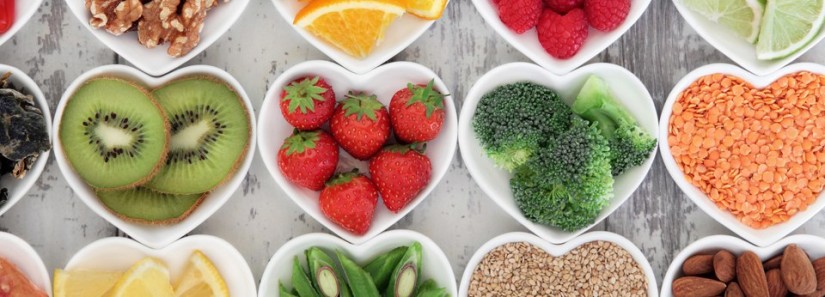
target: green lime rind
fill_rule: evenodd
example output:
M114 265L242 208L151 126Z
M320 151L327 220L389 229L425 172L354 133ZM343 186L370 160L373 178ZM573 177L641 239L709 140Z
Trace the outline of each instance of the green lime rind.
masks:
M744 38L749 42L756 43L759 37L761 24L765 6L764 0L728 0L724 1L714 0L683 0L683 5L714 22L722 25L732 30L738 35Z
M825 0L772 0L768 1L761 29L760 38L757 44L757 59L762 60L770 60L781 59L792 55L808 45L819 35L825 21Z

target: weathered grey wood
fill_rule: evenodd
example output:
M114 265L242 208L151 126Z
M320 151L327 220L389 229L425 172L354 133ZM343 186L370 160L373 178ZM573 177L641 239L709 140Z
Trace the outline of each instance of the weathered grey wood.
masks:
M54 109L65 87L82 72L101 65L124 62L94 38L67 9L63 0L47 0L29 24L0 49L0 62L21 68L39 83ZM633 197L595 230L607 230L626 236L644 251L660 281L675 253L696 239L713 234L731 234L728 230L713 221L684 196L657 160L648 178ZM698 36L680 17L670 1L654 0L649 10L627 34L594 60L622 65L638 75L649 89L659 110L674 84L691 69L710 63L730 61ZM257 156L243 186L223 208L193 232L217 235L234 244L245 256L258 279L273 252L290 238L310 232L327 232L285 197ZM223 38L189 64L209 64L225 69L242 83L256 106L260 106L269 83L287 68L306 60L327 58L298 36L278 14L269 0L253 0L243 17ZM394 227L417 230L433 238L451 259L456 275L461 275L470 256L484 242L501 233L525 230L490 201L473 181L458 156L453 161L450 171L428 200ZM50 269L62 267L77 250L98 238L121 235L116 229L97 216L75 197L60 173L52 157L39 182L25 198L0 219L0 230L11 232L26 239L38 250ZM459 105L474 81L487 71L504 63L528 60L505 42L486 25L469 0L453 0L444 18L409 48L394 59L417 62L432 68L447 82ZM825 235L825 216L819 215L796 232ZM820 45L800 60L825 63L825 45Z

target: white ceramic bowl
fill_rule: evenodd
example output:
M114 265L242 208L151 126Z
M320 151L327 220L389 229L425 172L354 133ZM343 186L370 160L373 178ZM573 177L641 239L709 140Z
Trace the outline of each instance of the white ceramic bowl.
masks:
M468 292L473 273L479 264L489 252L498 247L509 243L526 242L541 248L552 256L557 257L563 256L571 250L589 242L598 241L604 241L611 242L625 249L639 265L639 266L646 276L648 285L648 296L656 296L657 290L657 283L651 267L646 257L632 242L618 234L607 232L599 231L584 234L562 245L555 245L547 242L531 234L518 232L504 234L494 238L487 242L478 249L469 261L467 265L462 278L458 296L463 297L468 296Z
M556 59L546 52L538 40L536 29L532 29L522 34L517 34L501 22L499 15L499 10L491 0L472 0L477 9L489 25L512 46L539 65L556 74L565 74L581 66L603 51L622 36L633 26L649 7L651 0L631 0L631 6L630 11L624 23L611 32L603 32L590 28L589 35L581 49L574 57L567 59Z
M0 36L0 45L4 44L4 43L10 39L23 27L24 27L36 12L43 2L43 0L25 0L23 1L15 1L15 20L10 29L5 33Z
M417 232L405 230L394 230L383 233L369 241L359 245L352 245L338 238L331 235L320 233L309 234L297 237L284 244L273 256L269 262L262 276L258 294L259 297L278 297L278 285L279 281L283 282L287 287L291 287L291 269L294 258L298 256L303 266L307 265L304 251L312 247L319 247L323 249L333 257L336 250L340 250L351 259L360 265L364 265L377 256L400 246L407 246L415 242L420 242L423 248L422 275L422 280L433 279L441 287L445 287L451 296L456 296L457 290L455 277L448 259L441 249L429 238Z
M682 265L687 258L694 255L712 253L723 249L728 250L737 255L746 251L750 251L754 252L764 261L769 259L776 255L781 254L789 244L796 244L805 251L811 259L815 259L825 256L825 239L811 235L794 235L783 239L767 247L756 247L745 241L735 237L723 235L716 235L703 238L691 244L685 248L675 257L668 270L664 278L660 297L672 297L672 282L683 275L681 269Z
M410 14L406 13L395 21L386 31L384 40L378 45L368 57L361 59L351 56L334 46L319 38L302 28L298 27L293 24L296 14L308 3L295 0L271 0L286 22L300 35L313 46L344 67L353 72L361 74L366 73L387 61L405 49L427 31L435 21L422 19Z
M50 274L42 260L36 251L24 240L10 233L0 232L0 256L14 264L27 277L31 280L33 284L42 289L50 296L52 296L52 291Z
M723 26L711 21L700 14L686 7L682 4L682 0L673 0L674 5L686 21L697 33L718 50L736 63L753 73L759 75L766 75L774 72L794 61L814 47L825 37L825 30L823 30L817 35L813 41L794 54L782 59L763 61L757 59L756 50L756 46L738 35L732 30L728 29Z
M651 166L656 152L652 152L646 162L640 166L631 169L615 179L614 196L592 225L573 232L566 232L556 228L534 223L525 217L514 200L509 183L511 176L507 171L499 168L486 155L472 127L472 121L478 104L482 96L500 86L518 82L529 81L554 89L565 102L571 104L590 75L597 75L605 81L618 100L625 106L638 121L640 126L654 136L658 136L657 115L651 96L643 84L634 74L619 66L611 64L590 64L563 76L557 76L538 66L526 63L512 63L495 68L480 78L470 90L463 104L459 125L459 144L465 164L473 177L482 190L506 212L537 235L553 243L563 243L581 234L600 222L625 202L643 181Z
M92 14L85 8L85 1L79 0L65 0L68 6L80 23L105 45L141 70L153 76L161 76L177 68L202 52L221 37L225 32L229 30L240 17L251 0L232 0L226 3L221 2L219 6L210 10L205 20L200 42L190 53L178 58L172 57L167 54L168 42L153 49L146 48L139 43L136 31L127 32L119 36L114 36L102 28L98 29L90 26L89 21Z
M39 178L47 163L51 150L40 154L34 165L26 174L23 179L17 179L9 175L5 175L0 178L0 188L5 187L8 189L8 202L4 205L0 206L0 216L7 211L15 204L20 201L31 188ZM25 95L32 95L37 106L43 113L46 127L51 139L52 129L51 114L48 103L43 93L36 83L24 72L14 67L6 65L0 65L0 75L10 71L12 74L10 80L16 87L22 89Z
M211 192L196 210L184 220L176 224L155 226L130 222L118 217L108 210L99 200L91 187L87 185L74 170L66 158L60 139L55 134L53 138L56 159L60 170L70 186L81 200L97 214L136 240L153 248L158 248L168 245L191 231L212 215L230 199L245 177L251 164L256 147L255 143L256 139L255 116L253 108L249 99L241 84L225 71L211 66L192 66L181 69L161 78L154 78L146 75L134 68L121 65L110 65L96 68L86 72L75 80L67 89L63 95L57 109L54 121L54 131L59 131L59 127L67 101L82 84L90 79L101 76L115 76L141 83L149 87L157 87L181 77L197 74L204 74L219 78L232 87L242 99L247 109L250 119L250 132L249 147L243 162L232 178L222 185Z
M254 277L246 261L239 251L226 241L217 237L205 235L194 235L181 239L162 249L154 249L148 248L130 239L114 237L97 240L78 251L69 261L64 269L68 271L77 270L104 271L126 271L135 263L146 257L153 257L163 261L169 268L173 282L182 274L190 257L194 251L199 250L205 254L213 263L225 281L231 296L255 296L256 288Z
M375 94L384 105L388 107L394 92L406 87L407 83L427 83L430 79L435 79L434 87L444 94L450 94L449 90L436 73L421 65L408 62L397 62L384 65L364 75L354 74L333 63L324 61L308 61L295 66L287 70L270 86L264 101L259 119L259 149L265 165L273 177L292 200L311 216L338 235L350 242L360 244L382 232L394 224L421 203L438 184L449 168L456 150L457 124L456 110L452 96L445 96L445 122L439 135L435 140L428 142L425 154L431 159L432 173L430 183L410 204L396 214L391 212L379 201L371 228L366 234L359 236L345 230L325 217L320 209L318 201L320 193L294 185L286 180L277 164L277 154L286 138L292 134L294 128L287 123L281 114L279 101L283 86L297 78L313 75L321 75L333 88L337 98L342 98L351 90L364 91ZM356 160L341 150L338 172L349 171L354 167L359 168L361 173L368 173L368 162Z
M788 221L765 229L754 229L737 220L734 215L716 206L707 195L688 181L672 156L668 140L669 124L673 105L679 96L688 86L701 77L712 74L719 73L737 76L750 83L757 88L766 87L776 80L788 74L803 71L808 71L820 74L825 74L825 66L811 63L801 63L788 66L768 76L756 76L739 67L728 64L714 64L701 67L686 75L682 80L677 83L671 92L663 108L660 123L659 134L661 155L668 171L677 184L688 197L704 211L718 222L747 240L759 246L766 246L780 239L799 227L821 211L825 205L825 200L822 193L814 204L810 205L807 210L799 212Z

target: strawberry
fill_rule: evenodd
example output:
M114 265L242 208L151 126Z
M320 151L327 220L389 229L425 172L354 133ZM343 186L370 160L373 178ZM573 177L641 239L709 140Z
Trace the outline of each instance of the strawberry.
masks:
M582 9L577 8L572 10L563 16L551 10L545 10L538 25L537 30L540 43L547 52L552 56L559 59L567 59L573 57L581 48L588 36L589 32L589 28L585 14Z
M435 139L438 135L443 125L445 116L444 105L444 95L433 89L434 80L432 80L426 85L414 85L410 83L407 88L397 91L394 95L391 101L389 110L392 127L398 140L405 143L422 142L426 142Z
M278 153L278 163L281 170L288 181L295 184L312 190L319 191L323 189L326 181L334 174L339 158L339 151L334 139L328 134L321 130L302 132L296 130L294 134L286 139Z
M390 125L388 112L384 105L377 100L375 95L353 94L351 93L342 101L338 105L330 122L331 133L345 151L358 160L367 160L380 150L390 135Z
M335 95L331 86L322 78L317 76L313 77L306 77L295 80L286 85L281 95L280 109L284 117L289 124L301 130L314 130L320 128L332 116L335 106Z
M499 11L499 16L502 22L509 28L518 34L521 34L533 28L537 25L542 12L543 6L542 0L503 0L498 1Z
M337 175L327 183L325 188L321 193L319 202L322 213L332 221L346 230L359 235L363 235L369 230L374 214L378 198L378 190L374 184L370 179L359 173L357 169L351 172L341 173Z
M431 176L431 163L428 157L423 154L423 148L419 151L416 144L410 145L396 145L386 147L371 160L369 167L370 173L380 193L385 206L392 212L397 213L412 201L429 183Z
M629 0L585 0L584 9L586 13L588 21L592 27L598 30L606 32L612 31L621 25L625 20L629 13L631 4Z
M547 7L560 14L565 14L571 10L577 8L582 8L583 6L584 0L544 0Z

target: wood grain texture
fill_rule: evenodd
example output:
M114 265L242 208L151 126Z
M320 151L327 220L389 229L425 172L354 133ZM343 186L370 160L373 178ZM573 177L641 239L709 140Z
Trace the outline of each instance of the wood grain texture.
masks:
M53 111L65 88L78 75L97 66L125 62L95 39L68 10L63 0L47 0L29 24L0 49L0 62L18 67L34 78L47 96ZM711 219L686 198L668 175L661 161L657 160L646 180L630 200L594 230L607 230L623 235L638 245L648 257L660 282L674 254L693 241L712 234L732 234L728 230ZM671 1L654 0L648 11L628 33L590 62L608 62L624 66L641 78L650 91L659 110L674 84L689 71L705 64L730 61L704 41L679 16ZM328 232L291 202L268 174L258 155L241 188L227 204L192 233L217 235L234 244L246 257L256 278L260 277L270 256L290 238L311 232ZM261 106L267 87L283 71L305 60L328 59L300 38L279 15L269 0L253 0L242 18L225 36L187 65L206 64L225 69L242 83L257 108ZM427 200L394 227L415 230L430 236L446 252L458 277L462 275L467 261L482 243L502 233L526 230L496 206L473 181L461 160L459 151L448 174ZM25 198L0 219L0 230L11 232L29 241L41 255L50 269L62 267L77 250L99 238L122 235L118 230L97 216L76 198L61 175L52 157L40 180ZM432 68L443 77L460 108L463 96L481 75L500 64L529 60L510 46L486 25L469 0L452 0L445 16L417 41L392 60L416 62ZM825 236L825 215L820 214L795 232ZM799 60L825 63L825 44L821 44Z

